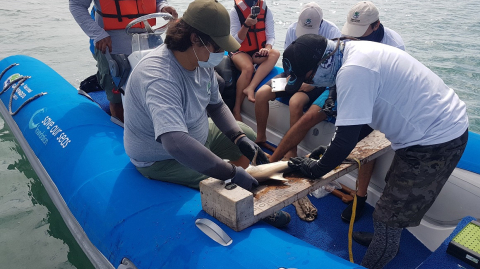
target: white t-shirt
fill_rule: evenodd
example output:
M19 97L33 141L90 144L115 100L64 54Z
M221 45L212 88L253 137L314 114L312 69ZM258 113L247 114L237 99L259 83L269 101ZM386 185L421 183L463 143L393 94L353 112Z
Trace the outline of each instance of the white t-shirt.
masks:
M336 77L338 107L336 125L343 126L367 124L371 127L384 133L391 142L394 150L415 145L431 145L447 142L460 136L468 127L468 122L465 103L434 73L407 53L399 49L379 43L366 41L351 41L345 43L342 65Z
M389 45L400 49L405 51L405 46L403 40L399 34L393 30L390 29L384 26L384 36L380 43Z
M202 68L198 67L192 71L184 69L176 59L171 51L167 49L166 45L161 45L142 59L132 72L126 86L124 104L125 121L124 126L124 141L126 152L136 166L144 166L145 163L174 158L166 152L161 143L157 142L156 138L164 133L178 131L186 133L204 145L208 136L209 127L206 107L210 104L216 104L222 101L219 91L218 84L213 68Z
M319 29L318 34L327 38L327 39L331 39L341 37L341 32L335 24L327 20L323 19L323 20ZM298 22L295 22L291 24L287 30L285 41L284 48L285 49L294 41L297 39L296 32L296 27Z

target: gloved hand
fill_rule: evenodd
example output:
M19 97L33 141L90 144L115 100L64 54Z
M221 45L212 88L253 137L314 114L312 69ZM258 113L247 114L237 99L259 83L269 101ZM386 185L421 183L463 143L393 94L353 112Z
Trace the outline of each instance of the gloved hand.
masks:
M265 164L269 163L269 161L267 157L263 151L257 144L250 140L247 136L243 136L238 140L236 144L239 148L243 155L244 155L255 165Z
M241 187L249 191L251 191L253 187L259 186L258 185L258 181L249 174L241 167L238 166L234 169L236 169L235 174L231 181L232 182Z
M309 158L316 159L316 160L320 159L320 156L324 154L327 149L328 148L324 146L320 146L318 147L311 152Z
M332 86L334 87L330 87L328 96L324 103L323 110L329 117L336 117L337 113L336 104L337 97L336 86Z
M315 165L317 165L318 161L310 158L304 157L291 157L288 163L288 166L293 169L299 169L303 175L309 178L314 179L318 178L318 177L314 175L313 169Z

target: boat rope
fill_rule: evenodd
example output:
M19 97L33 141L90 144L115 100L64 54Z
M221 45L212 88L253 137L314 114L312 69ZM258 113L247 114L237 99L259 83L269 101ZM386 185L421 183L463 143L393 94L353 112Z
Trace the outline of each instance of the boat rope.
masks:
M13 112L12 111L13 96L14 96L17 90L27 79L32 78L29 76L22 76L19 82L13 87L12 92L10 96L9 102L9 106L8 108L11 116L13 116L17 114L23 107L32 101L48 93L44 92L39 93L28 99Z
M348 242L349 262L354 263L352 247L352 240L353 228L356 215L357 197L355 194L354 198L353 203L351 216L349 225L348 238ZM360 161L356 158L354 158L358 165L358 169L360 170L361 165ZM355 189L356 193L358 190L358 175L357 177Z
M19 64L16 63L15 63L11 64L11 65L4 69L0 75L0 80L1 80L3 76L8 70L17 65ZM2 92L3 94L3 91Z
M5 86L0 93L0 95L7 91L10 87L16 83L17 83L13 88L10 96L8 108L10 115L13 116L17 114L23 107L32 101L48 93L44 92L39 93L28 99L14 111L12 111L13 96L14 96L17 90L27 79L32 78L29 76L20 76L15 79L11 81L6 85ZM4 74L10 69L15 66L20 65L16 63L13 63L3 70L1 74L0 75L0 80L1 80Z

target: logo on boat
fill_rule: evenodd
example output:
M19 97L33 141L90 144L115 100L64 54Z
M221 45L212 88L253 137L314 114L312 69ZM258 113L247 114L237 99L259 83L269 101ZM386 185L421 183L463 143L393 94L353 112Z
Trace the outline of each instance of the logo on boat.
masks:
M40 124L38 123L34 123L34 118L37 114L42 113L46 110L43 108L38 110L32 115L32 116L29 121L29 129L33 129L38 128L36 127Z
M19 73L16 73L12 75L6 79L4 83L3 88L7 86L11 81L13 81L21 76Z
M14 95L13 94L13 99L17 100L19 97L23 99L27 96L27 94L32 92L32 91L25 82L20 85L18 85L18 86ZM18 73L16 73L12 75L5 80L3 87L4 88L13 81L19 78L20 77L22 77L22 75ZM10 86L13 87L17 87L14 85L18 84L18 82Z
M40 140L44 145L47 145L48 143L48 139L46 133L45 135L45 131L41 131L39 128L40 122L41 121L40 119L37 121L34 120L35 116L41 113L44 113L45 109L43 108L38 110L32 115L32 116L29 121L29 125L28 123L29 129L30 129L34 130L35 133Z
M28 123L29 129L33 130L37 136L44 145L47 145L49 141L49 137L56 139L59 144L64 149L71 141L67 134L51 119L47 114L43 119L35 116L45 113L46 109L42 108L33 113ZM42 128L43 130L39 129Z

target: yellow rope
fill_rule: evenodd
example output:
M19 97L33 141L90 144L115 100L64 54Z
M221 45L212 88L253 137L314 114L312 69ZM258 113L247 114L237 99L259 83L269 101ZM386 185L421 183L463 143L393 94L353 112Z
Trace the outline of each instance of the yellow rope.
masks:
M354 197L352 209L352 212L350 220L348 235L348 243L349 259L351 263L354 263L353 257L352 246L352 237L354 222L356 214L357 198L356 194ZM358 165L358 169L360 169L361 164L359 160L355 158L354 159ZM358 190L358 177L357 177L355 189L356 193Z

